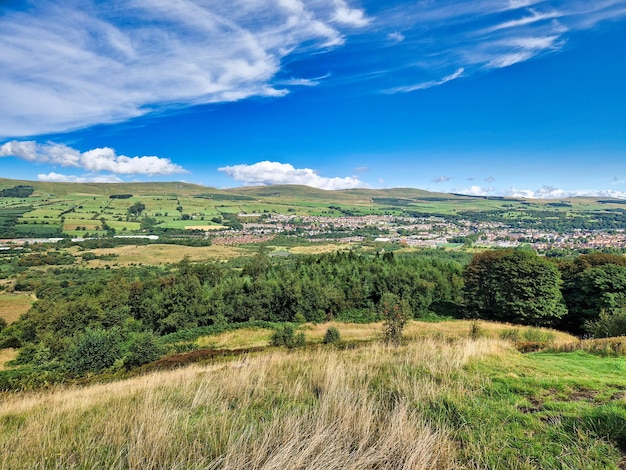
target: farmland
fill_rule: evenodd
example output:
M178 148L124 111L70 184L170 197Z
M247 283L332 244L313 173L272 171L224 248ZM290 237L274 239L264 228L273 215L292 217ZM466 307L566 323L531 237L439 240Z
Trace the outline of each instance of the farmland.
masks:
M60 184L0 181L0 227L4 235L0 259L0 468L277 468L622 468L626 421L625 343L618 336L626 333L626 261L622 252L624 205L618 200L531 201L436 194L412 189L325 191L296 186L220 190L180 183L150 184ZM580 340L576 335L593 335L598 339ZM594 244L610 249L593 251Z
M274 215L341 218L347 216L373 216L416 217L435 216L467 219L512 221L519 226L537 218L537 214L543 215L546 220L558 220L563 226L587 223L591 227L600 220L611 229L611 220L622 220L626 209L622 200L578 198L559 201L549 201L477 197L435 193L415 189L361 190L328 191L298 186L250 187L221 190L184 183L158 183L87 184L26 182L0 179L0 190L26 186L34 188L29 197L0 197L0 229L5 237L48 237L59 236L86 237L143 233L188 230L207 231L227 228L231 223L259 219L266 220Z

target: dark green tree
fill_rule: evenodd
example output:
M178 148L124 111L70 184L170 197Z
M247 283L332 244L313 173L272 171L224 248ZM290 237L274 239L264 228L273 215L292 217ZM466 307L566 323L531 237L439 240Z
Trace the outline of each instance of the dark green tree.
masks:
M539 326L552 326L565 314L566 310L560 290L560 278L558 269L549 261L528 250L495 250L476 254L466 270L464 292L466 312L469 317Z
M112 366L117 359L121 357L122 347L122 338L119 329L116 328L108 331L101 329L87 329L83 334L76 336L69 349L67 357L67 364L70 371L78 374L82 374L86 372L97 372Z
M128 215L133 216L138 216L144 211L146 206L142 203L140 202L136 202L128 208L127 213L128 211Z
M562 320L559 326L563 329L578 334L583 333L585 324L597 321L602 311L609 315L626 306L626 266L611 263L602 265L586 264L584 261L578 265L584 266L581 272L566 270L563 291L564 298L568 308L568 313Z

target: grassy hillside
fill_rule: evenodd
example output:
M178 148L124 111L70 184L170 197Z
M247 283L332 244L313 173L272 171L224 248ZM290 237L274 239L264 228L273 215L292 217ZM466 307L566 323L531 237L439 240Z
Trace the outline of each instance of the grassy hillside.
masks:
M222 222L240 214L276 214L330 216L385 214L390 215L416 215L473 216L483 214L483 220L505 220L516 221L544 219L584 219L593 222L600 215L612 221L614 215L622 220L626 205L624 200L581 198L546 201L491 197L476 197L432 192L408 188L378 189L357 189L330 191L294 185L246 187L223 190L185 183L54 183L21 181L0 179L0 191L20 186L31 186L35 191L28 197L0 197L0 237L41 236L39 237L101 235L107 234L107 228L115 230L116 234L135 233L142 229L142 220L146 215L161 229L189 229L208 230L222 227ZM128 210L136 204L143 204L144 210L132 215Z
M225 469L437 469L474 468L505 469L618 468L622 457L620 449L626 441L625 358L602 358L581 352L520 354L508 343L497 339L444 337L413 340L397 349L375 344L343 350L323 346L291 351L278 350L164 372L153 373L120 382L79 387L59 388L26 395L5 395L0 398L0 467L16 469L36 468Z

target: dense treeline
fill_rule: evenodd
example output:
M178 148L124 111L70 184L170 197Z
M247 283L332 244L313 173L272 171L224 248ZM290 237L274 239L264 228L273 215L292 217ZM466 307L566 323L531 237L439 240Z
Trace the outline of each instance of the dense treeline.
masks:
M174 267L108 270L56 269L43 277L36 273L25 273L16 281L20 288L34 290L38 300L27 313L0 333L0 345L21 348L17 363L49 367L52 363L63 370L78 373L110 367L116 361L136 365L143 361L136 357L131 361L128 357L131 346L139 340L150 345L149 351L156 350L161 336L197 328L254 321L281 322L325 321L336 318L355 321L374 321L379 319L382 299L408 307L414 319L451 310L461 302L464 255L447 255L435 252L424 256L396 256L391 252L380 255L366 255L349 252L324 255L276 259L260 253L238 265L191 263L186 259ZM85 358L92 350L110 359Z
M503 223L513 228L521 228L560 232L570 232L574 230L602 230L623 229L626 224L626 209L615 209L591 212L586 214L572 213L561 211L553 211L528 208L524 210L509 211L505 210L478 212L474 211L460 212L457 217L477 222L492 222ZM447 220L454 220L449 216L445 216Z
M584 254L569 260L555 260L539 257L533 250L504 250L486 251L475 255L465 271L464 302L466 314L473 317L517 323L555 327L578 335L589 334L595 336L626 335L626 257L617 254L599 253Z
M26 198L30 196L34 191L34 187L25 185L18 185L11 188L7 188L0 191L0 197L15 198Z
M457 316L561 328L577 334L609 335L626 334L626 258L620 255L596 253L569 259L553 259L539 256L531 250L508 249L481 252L474 255L433 250L411 255L369 254L346 252L309 256L270 257L263 253L228 263L192 263L186 259L174 266L107 269L54 268L45 273L29 270L19 275L15 285L18 289L34 291L38 299L30 310L14 323L0 329L0 347L20 347L16 364L42 377L61 377L114 367L134 367L153 360L174 347L171 338L195 337L203 331L219 331L228 325L321 322L333 319L364 322L382 320L385 312L400 309L407 318L424 318L438 315ZM1 377L23 373L14 371L0 373L0 388L4 387Z

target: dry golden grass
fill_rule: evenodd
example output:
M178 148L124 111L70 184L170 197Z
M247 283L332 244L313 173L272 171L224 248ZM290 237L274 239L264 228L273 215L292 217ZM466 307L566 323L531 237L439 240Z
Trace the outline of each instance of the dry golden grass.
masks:
M0 349L0 370L6 369L5 368L5 364L9 361L14 360L17 356L17 350L16 350L12 348L8 348L4 349Z
M196 343L201 347L210 347L231 349L235 349L256 347L269 346L273 331L269 329L257 328L244 328L212 336L199 337Z
M331 243L327 244L318 244L306 246L296 246L289 249L289 252L296 254L317 254L333 252L340 251L348 251L355 246L355 244L345 243Z
M461 320L456 321L434 322L422 322L416 321L408 323L404 331L406 337L428 336L432 335L437 336L442 335L446 337L454 337L459 338L468 336L474 322L477 324L481 335L492 338L499 338L502 332L516 329L523 332L532 328L526 326L483 321ZM539 330L551 334L555 339L551 342L556 345L568 343L576 340L576 337L564 332L556 330L544 328L539 328Z
M369 340L378 338L382 331L382 323L360 324L336 322L317 324L308 324L303 327L307 341L321 341L330 325L336 327L340 332L342 339L350 341ZM404 329L403 336L407 339L413 339L426 336L453 338L469 337L473 322L469 320L456 320L454 321L433 322L409 321ZM499 338L501 333L508 330L517 329L523 332L529 328L524 326L482 321L477 322L481 335L490 338ZM553 334L555 344L563 344L577 340L574 336L556 330L546 329L539 329Z
M9 324L17 320L19 316L28 311L35 299L33 295L26 293L3 293L0 294L0 317L6 320Z
M338 322L328 322L319 324L307 323L299 326L299 330L305 333L306 343L321 343L329 327L335 327L339 330L342 340L349 342L375 340L380 339L383 328L382 323L361 324ZM254 328L243 328L216 335L201 337L195 342L201 347L213 347L221 349L238 349L269 346L273 331L268 329ZM468 320L432 322L409 321L405 327L403 336L407 341L422 337L452 338L456 339L469 337L473 322ZM530 328L524 326L490 322L477 321L481 336L489 338L499 338L503 331L516 329L522 332ZM576 341L575 337L561 331L546 329L539 329L553 335L554 339L551 343L555 346L566 344Z
M340 332L342 340L349 341L363 341L375 339L380 336L382 329L382 323L357 324L357 323L329 322L317 324L306 324L301 327L305 334L305 337L308 342L322 342L326 332L329 327L336 327Z
M0 467L10 469L59 468L155 469L162 468L195 469L450 469L459 468L449 430L421 417L418 404L449 394L464 396L473 392L456 376L468 362L507 351L504 341L463 339L450 343L425 338L396 349L377 344L346 351L325 348L254 355L237 361L151 374L120 382L18 395L5 395L0 401Z
M87 263L89 267L102 267L106 265L117 264L121 266L127 266L133 264L144 264L159 265L179 262L186 256L193 261L206 261L227 260L242 255L245 251L237 247L225 246L191 247L174 245L158 244L139 246L130 245L113 248L107 248L88 250L99 256L116 253L117 257L110 261L96 260L92 260Z

